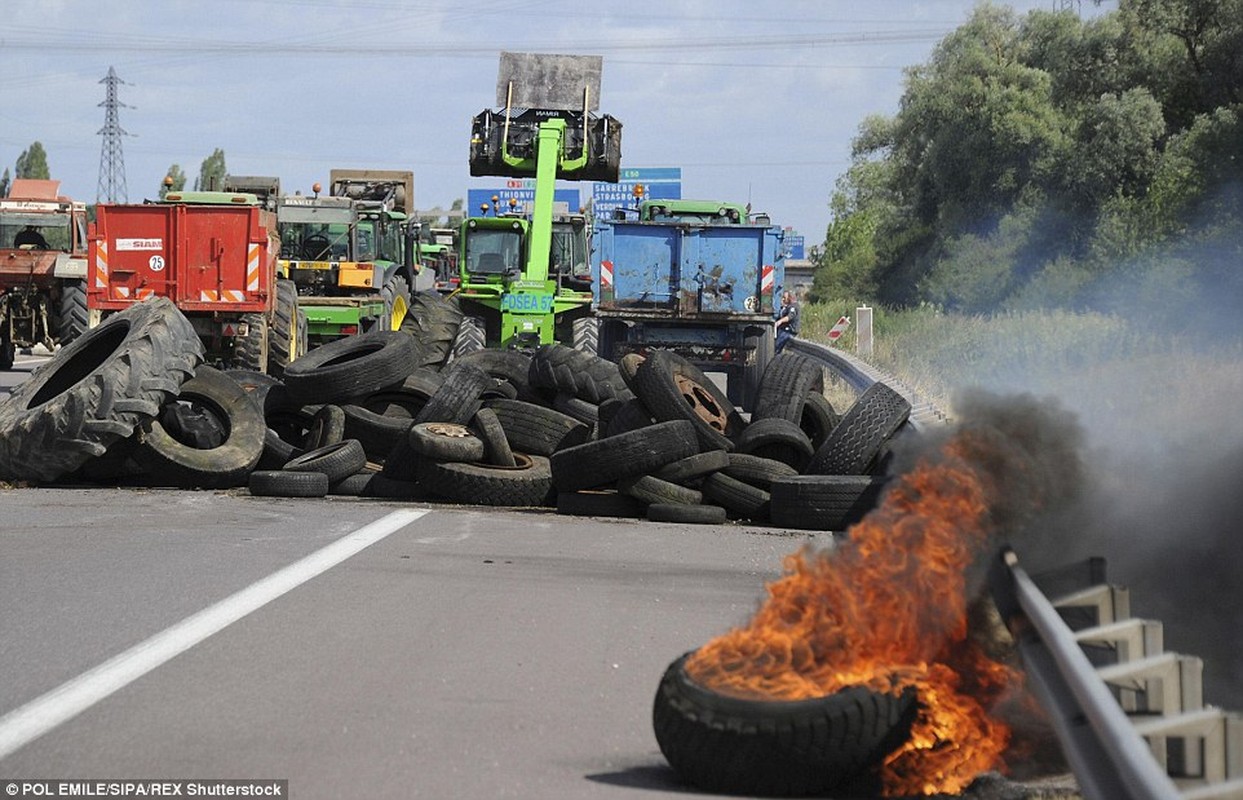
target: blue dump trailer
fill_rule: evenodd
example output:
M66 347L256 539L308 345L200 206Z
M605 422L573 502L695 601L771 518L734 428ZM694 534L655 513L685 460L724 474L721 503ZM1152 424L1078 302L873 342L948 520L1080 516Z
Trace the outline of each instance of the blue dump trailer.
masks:
M598 220L593 226L592 255L594 303L598 329L597 354L618 362L624 355L662 348L674 350L704 370L725 372L730 400L750 410L763 372L773 355L773 313L784 281L783 230L763 220L757 224L724 209L718 214L678 214L658 206L654 214L645 202L637 219Z

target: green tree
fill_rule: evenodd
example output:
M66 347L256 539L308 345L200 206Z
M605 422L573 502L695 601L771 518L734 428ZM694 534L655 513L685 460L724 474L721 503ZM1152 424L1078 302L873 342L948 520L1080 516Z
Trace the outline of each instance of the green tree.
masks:
M187 181L187 177L179 165L175 163L167 169L165 178L161 182L159 192L159 196L162 200L169 191L179 192L183 190Z
M195 183L194 190L217 190L222 186L224 178L227 174L224 151L217 147L211 155L202 162L199 176Z
M7 197L11 183L11 178L9 169L6 167L1 177L0 175L0 197Z
M47 161L47 156L43 146L39 141L35 141L29 148L21 153L17 159L15 178L50 179L50 174Z

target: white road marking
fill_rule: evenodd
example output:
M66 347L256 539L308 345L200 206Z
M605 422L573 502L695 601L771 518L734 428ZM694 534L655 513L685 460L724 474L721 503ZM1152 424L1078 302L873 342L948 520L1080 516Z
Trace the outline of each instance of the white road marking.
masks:
M399 510L357 530L172 626L0 718L0 755L2 759L219 631L427 514L428 510Z

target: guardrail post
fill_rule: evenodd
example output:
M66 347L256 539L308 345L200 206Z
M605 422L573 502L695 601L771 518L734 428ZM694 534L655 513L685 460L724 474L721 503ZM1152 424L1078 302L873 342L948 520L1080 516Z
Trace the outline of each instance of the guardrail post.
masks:
M857 352L860 356L869 357L873 354L873 325L872 308L865 306L861 306L856 309L856 346Z

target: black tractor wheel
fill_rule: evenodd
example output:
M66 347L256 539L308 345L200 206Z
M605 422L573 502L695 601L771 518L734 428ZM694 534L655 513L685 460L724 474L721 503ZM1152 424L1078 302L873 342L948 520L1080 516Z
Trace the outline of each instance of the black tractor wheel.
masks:
M257 371L264 371L268 368L270 345L270 332L267 318L261 313L249 313L241 315L241 323L245 326L246 334L235 339L231 362L233 368Z
M486 346L485 321L477 316L464 316L461 321L452 345L450 360L455 361L471 353L484 350Z
M410 307L410 288L406 277L400 273L400 266L394 265L387 270L380 294L384 303L384 316L381 321L380 329L392 331L400 330Z
M92 458L102 455L114 442L130 437L141 422L153 419L193 373L204 354L201 341L187 320L167 298L152 298L112 315L59 351L0 403L0 479L51 481L78 468Z
M541 345L532 358L530 380L532 386L556 392L563 392L596 404L614 397L629 398L631 394L620 374L619 366L590 353L560 344Z
M862 687L848 687L825 697L793 701L740 699L695 684L684 669L689 653L674 661L664 674L654 701L653 722L658 745L668 762L686 783L705 791L758 796L843 796L857 796L850 789L876 771L884 757L906 741L918 709L914 691L909 689L897 695L880 694Z
M400 328L411 336L419 346L420 356L418 362L411 366L442 366L450 355L463 315L456 302L444 298L439 292L428 290L419 292L412 296L409 309Z
M297 288L293 281L282 279L276 280L275 303L270 329L268 348L267 373L279 377L291 361L299 356L297 323L299 310L297 306Z
M88 329L90 316L87 306L87 289L85 280L67 280L61 286L61 292L57 315L56 336L58 343L62 347L70 343Z

